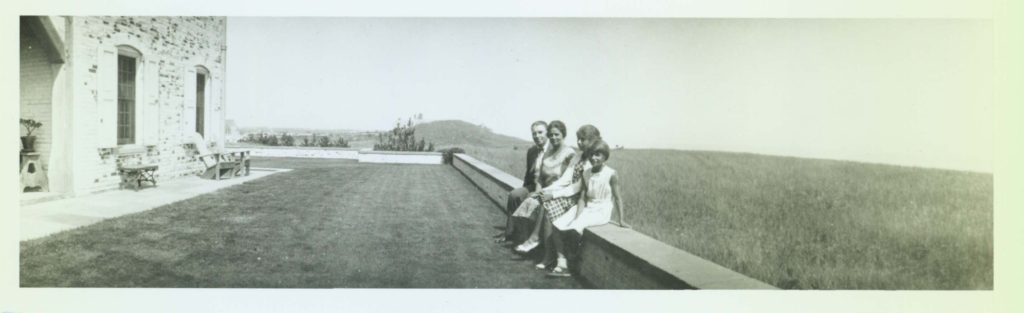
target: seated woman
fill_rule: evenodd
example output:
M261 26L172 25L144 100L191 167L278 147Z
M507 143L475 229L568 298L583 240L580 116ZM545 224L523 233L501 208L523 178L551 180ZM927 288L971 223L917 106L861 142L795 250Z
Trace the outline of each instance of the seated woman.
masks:
M534 163L535 169L535 186L538 186L538 190L531 192L513 213L514 217L537 220L536 213L536 208L540 206L540 194L543 192L544 188L548 188L560 178L569 166L570 161L576 156L576 152L570 147L563 144L566 131L566 127L563 122L557 120L550 122L547 126L548 148L542 153ZM531 236L536 242L536 233Z

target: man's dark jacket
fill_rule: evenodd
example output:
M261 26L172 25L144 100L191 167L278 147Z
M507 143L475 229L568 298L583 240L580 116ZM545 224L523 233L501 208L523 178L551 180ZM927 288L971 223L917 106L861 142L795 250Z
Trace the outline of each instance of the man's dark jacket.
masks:
M523 181L524 181L523 186L524 187L531 191L535 191L536 187L534 178L535 170L535 164L538 157L543 151L543 147L539 147L535 145L529 148L527 152L526 168L526 172Z

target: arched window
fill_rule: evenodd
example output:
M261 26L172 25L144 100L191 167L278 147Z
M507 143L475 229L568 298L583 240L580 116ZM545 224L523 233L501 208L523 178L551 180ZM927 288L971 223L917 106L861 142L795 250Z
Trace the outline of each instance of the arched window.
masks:
M196 132L205 137L205 110L207 89L206 87L210 77L209 70L202 66L196 66L196 88L195 92L196 98L196 119L195 124L196 128Z
M138 50L129 46L121 45L117 47L118 58L117 58L117 145L134 144L136 140L135 127L136 106L137 98L137 75L138 65L142 55Z

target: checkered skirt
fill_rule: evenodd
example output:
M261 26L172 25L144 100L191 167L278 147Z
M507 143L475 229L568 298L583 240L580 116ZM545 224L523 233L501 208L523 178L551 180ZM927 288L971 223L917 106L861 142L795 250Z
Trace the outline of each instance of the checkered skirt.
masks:
M568 197L556 198L542 203L544 210L550 220L554 220L568 212L570 208L577 204L579 197L579 192L578 194ZM579 183L582 179L584 168L584 161L582 161L576 163L573 170L572 184Z
M543 202L544 209L547 215L550 220L554 220L563 215L573 206L577 204L578 196L573 196L567 197L558 198Z

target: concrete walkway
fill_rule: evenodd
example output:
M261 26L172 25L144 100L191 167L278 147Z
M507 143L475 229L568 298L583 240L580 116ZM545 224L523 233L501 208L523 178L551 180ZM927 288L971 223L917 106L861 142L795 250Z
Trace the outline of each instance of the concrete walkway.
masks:
M106 219L151 209L264 177L272 174L290 171L289 169L253 168L250 175L217 181L204 179L194 176L183 177L159 183L156 188L146 188L138 191L130 190L115 190L88 195L20 206L20 241L28 240L42 237L62 231L92 224Z

